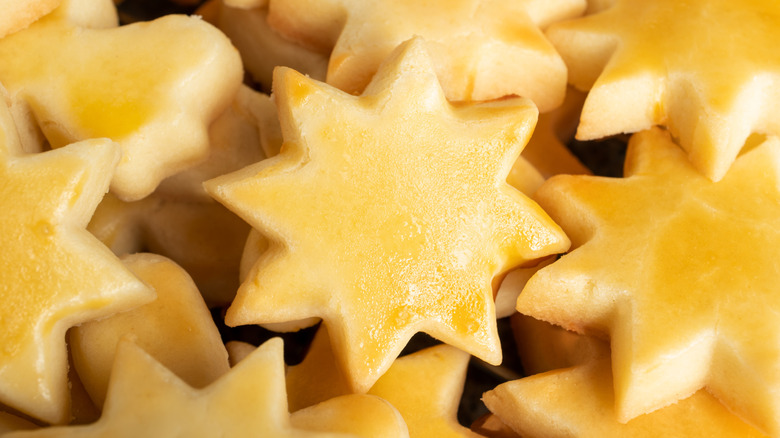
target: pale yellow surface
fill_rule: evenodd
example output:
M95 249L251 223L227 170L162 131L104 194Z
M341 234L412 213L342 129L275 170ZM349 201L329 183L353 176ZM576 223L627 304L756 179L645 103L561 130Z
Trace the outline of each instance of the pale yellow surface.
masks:
M410 437L414 438L453 437L464 437L475 438L480 436L458 423L457 412L466 376L466 372L470 356L466 353L448 345L437 345L397 359L392 366L376 383L369 392L388 401L397 408L407 423Z
M266 158L264 151L261 145L262 131L266 129L278 131L278 120L276 128L267 128L261 125L261 118L276 117L275 108L267 106L268 96L253 90L247 86L242 85L228 108L223 111L209 127L209 149L207 157L199 164L169 177L160 184L154 193L180 201L196 201L201 202L213 200L205 191L202 185L204 181L242 168ZM265 112L272 112L267 116ZM262 123L267 124L263 118Z
M608 359L603 359L573 368L554 371L502 384L482 397L489 409L522 436L527 437L633 438L682 437L722 438L739 437L761 437L765 436L730 412L714 397L702 390L687 398L672 405L622 424L617 421L612 390L612 376Z
M386 400L372 395L362 394L349 394L330 399L313 406L294 412L290 418L292 425L297 428L314 431L329 432L351 433L364 438L406 438L410 436L407 426L403 418L396 408Z
M58 10L28 28L0 40L0 79L14 99L28 103L50 145L56 148L81 139L107 137L117 141L122 149L122 157L111 184L112 191L125 200L139 199L151 193L163 178L182 170L204 158L208 151L208 126L229 104L239 87L242 76L240 58L228 39L212 26L195 17L167 16L151 22L106 29L82 28L64 18Z
M327 328L322 324L314 337L306 356L300 364L289 367L287 371L287 389L290 411L294 412L317 404L337 396L348 394L351 392L349 381L341 369L334 354Z
M192 280L184 270L169 259L155 254L139 253L123 257L123 262L134 274L157 292L157 299L141 307L100 320L86 323L71 330L69 337L74 364L85 387L91 398L99 407L103 406L116 350L121 338L131 334L137 344L192 387L199 388L207 386L229 370L228 356L217 328L206 305Z
M130 341L125 340L119 345L106 403L100 420L92 425L48 428L35 431L11 434L7 437L180 437L196 438L265 436L272 437L347 437L351 435L302 431L291 426L285 398L282 342L279 338L267 342L220 379L202 390L192 388Z
M397 409L386 401L373 395L351 394L343 376L336 367L335 360L328 339L327 331L323 328L318 331L304 360L301 364L287 368L286 383L291 423L297 428L315 431L352 433L367 438L401 438L409 436L406 424ZM226 344L232 367L247 357L257 348L250 344L239 341L231 341Z
M505 183L506 175L527 140L537 112L527 99L513 99L483 104L451 106L444 98L421 39L402 44L362 97L354 97L285 68L277 70L275 91L285 143L281 155L206 183L206 188L213 196L274 241L245 280L226 316L228 325L285 322L318 316L328 325L335 351L355 390L364 392L387 370L412 335L421 330L495 364L502 360L495 325L492 278L520 263L565 250L569 240L537 205Z
M238 5L228 0L211 0L211 17L206 18L225 33L240 52L245 68L255 81L268 91L271 87L273 69L277 66L287 66L318 80L325 80L328 58L325 54L309 49L284 38L269 26L267 19L268 11L268 3L260 4Z
M149 251L172 259L189 273L209 306L227 306L234 298L238 286L239 266L245 241L249 232L249 225L216 201L197 201L179 200L155 193L139 201L124 203L109 193L98 207L87 228L116 254L120 256L141 251Z
M390 368L367 393L388 401L398 410L405 421L411 437L473 437L477 436L458 423L456 416L466 376L469 355L451 346L439 345L396 359ZM329 340L327 330L323 325L317 332L307 355L300 364L289 368L287 374L287 388L292 412L350 393L348 380L338 364Z
M231 105L209 127L209 154L206 161L164 180L154 193L139 201L125 203L109 193L99 206L87 228L117 254L122 255L145 250L171 258L190 274L210 306L226 306L231 302L238 287L238 267L249 227L245 222L207 195L202 186L204 180L242 168L265 157L259 141L264 130L279 131L278 120L275 128L260 128L259 117L277 117L272 103L268 108L268 96L242 86Z
M511 317L510 321L513 335L522 366L523 372L526 376L582 364L601 358L609 354L609 344L604 340L589 336L580 335L543 321L518 313Z
M57 150L29 156L15 156L10 152L19 150L17 137L11 132L5 132L5 144L0 144L0 200L4 212L0 219L0 237L3 250L0 259L0 299L3 303L0 321L0 402L36 418L49 422L68 421L69 410L65 332L69 327L139 305L152 299L154 294L126 270L112 253L83 228L108 187L112 170L119 159L119 148L107 140L86 141Z
M431 1L397 0L364 1L360 0L270 0L268 20L272 27L289 39L330 54L327 76L327 82L348 92L357 94L363 91L388 55L401 43L415 36L424 37L446 96L452 101L493 99L512 94L530 98L544 113L560 105L565 93L566 69L560 57L539 29L555 20L577 16L585 10L585 2L581 0L435 0Z
M637 134L630 140L624 179L571 176L554 176L535 194L539 202L565 229L576 249L532 277L518 300L518 311L577 331L611 336L618 418L625 421L688 396L705 386L732 410L771 434L780 435L780 326L776 315L780 307L776 278L780 268L780 229L776 225L780 212L780 141L771 139L740 156L723 179L716 184L699 174L665 132L657 128Z
M586 94L570 87L567 90L565 99L562 105L553 111L540 115L533 134L521 156L537 169L543 178L548 178L557 174L591 174L592 172L579 161L566 146L574 137L582 107ZM533 193L524 192L529 195Z
M58 6L61 0L0 0L0 8L3 12L0 15L0 38L25 28L38 19Z
M619 0L599 13L570 21L552 25L547 34L569 67L569 80L578 88L591 90L584 107L577 138L591 139L624 132L635 132L656 125L667 126L688 153L697 169L714 181L721 180L752 131L780 134L780 123L777 118L780 74L780 55L775 46L780 37L780 3L773 0L750 0L735 2L727 0L659 1Z

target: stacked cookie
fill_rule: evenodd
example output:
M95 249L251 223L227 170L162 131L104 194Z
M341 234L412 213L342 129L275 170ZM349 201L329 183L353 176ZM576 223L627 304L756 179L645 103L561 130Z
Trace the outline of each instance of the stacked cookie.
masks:
M772 2L606 0L502 1L209 0L193 16L175 15L120 26L111 0L27 1L7 5L0 23L0 129L4 254L0 347L0 432L31 428L8 436L538 436L779 435L776 367L780 364L774 280L779 275L780 151L773 114L780 59L771 47L780 12ZM630 135L622 179L594 176L567 149L575 134L579 141ZM483 395L489 414L468 429L455 418L470 358L508 380ZM302 361L285 369L282 340L255 342L226 332L236 325L314 334ZM511 319L518 351L502 351L498 317ZM404 355L416 333L427 333L439 344ZM495 366L519 353L526 378Z

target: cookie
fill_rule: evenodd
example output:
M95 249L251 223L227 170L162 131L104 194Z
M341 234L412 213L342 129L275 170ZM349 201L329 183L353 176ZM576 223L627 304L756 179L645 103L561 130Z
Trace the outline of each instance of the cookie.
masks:
M423 37L446 96L450 101L487 100L512 95L528 97L544 112L554 109L562 102L565 93L566 67L540 29L557 20L577 16L585 10L585 2L580 0L534 1L517 2L496 0L486 1L471 0L414 2L342 0L270 0L268 20L272 27L287 38L330 55L326 82L352 94L360 94L369 83L381 64L399 44L415 36Z
M759 0L740 2L738 6L728 0L681 2L670 0L649 2L638 0L615 0L595 14L551 25L546 34L566 62L569 70L569 81L581 90L589 90L576 137L586 140L622 133L638 132L656 125L665 126L680 143L697 169L713 181L722 179L750 135L755 132L778 134L780 129L775 117L780 75L780 59L771 42L780 38L780 7L776 2Z
M254 267L225 315L228 325L285 322L320 316L328 326L334 348L356 391L365 391L386 371L413 333L422 330L493 363L501 362L493 306L492 279L515 265L567 249L568 239L537 205L505 183L506 175L527 140L536 118L536 108L526 99L512 99L483 104L452 106L444 97L421 39L412 40L399 47L364 94L358 98L284 68L277 69L274 91L285 142L281 155L206 183L206 188L213 196L272 240L271 248ZM480 172L474 172L473 163L481 163Z
M575 249L532 277L518 299L518 311L581 333L592 333L611 337L616 412L622 423L689 396L704 386L731 410L769 434L779 433L776 366L780 357L775 310L780 306L774 273L780 271L780 231L773 225L780 212L780 142L773 137L740 156L723 179L715 184L698 172L667 133L657 128L634 135L629 144L624 179L581 176L555 176L536 192L535 198L567 232Z

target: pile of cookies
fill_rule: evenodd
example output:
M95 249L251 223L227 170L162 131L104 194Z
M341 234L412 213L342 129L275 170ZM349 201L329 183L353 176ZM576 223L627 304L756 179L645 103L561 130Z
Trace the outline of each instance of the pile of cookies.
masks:
M0 433L10 437L65 436L361 436L365 437L780 436L780 292L775 285L780 274L780 116L780 54L773 47L780 30L780 7L771 1L507 0L236 0L180 1L166 7L191 12L122 23L114 0L0 0L0 224L3 253L0 286ZM566 147L604 138L627 143L622 177L595 176ZM475 422L457 419L469 363L502 377L482 397L487 413ZM409 347L421 332L436 340L423 348ZM274 333L259 341L238 331ZM519 356L522 370L500 365ZM296 344L303 352L299 361L289 360Z

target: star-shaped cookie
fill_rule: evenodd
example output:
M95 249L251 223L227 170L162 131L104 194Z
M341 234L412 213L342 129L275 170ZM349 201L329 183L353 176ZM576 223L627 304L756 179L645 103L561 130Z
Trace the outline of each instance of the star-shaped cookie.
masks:
M502 361L494 314L492 279L513 266L567 249L569 240L538 206L506 183L506 175L526 142L536 118L536 110L527 99L514 98L483 104L452 105L445 100L422 40L413 39L399 47L363 95L357 98L286 68L276 70L275 91L285 142L282 154L232 174L206 182L207 191L274 241L245 280L225 318L229 325L286 322L319 316L327 323L335 351L356 392L365 392L389 367L413 334L421 330L495 364Z
M0 217L0 245L3 249L0 273L0 322L0 402L41 420L54 423L66 421L69 413L65 332L69 327L137 306L153 299L154 293L130 273L109 250L85 230L87 221L107 189L114 168L120 157L118 146L107 140L89 140L37 155L15 155L20 148L14 133L5 131L3 138L8 143L0 145L0 200L4 213Z
M773 137L740 156L723 179L715 184L696 171L666 131L656 128L632 136L625 165L625 179L578 176L555 176L537 191L536 199L567 232L575 249L532 277L518 300L519 312L581 332L611 336L615 395L618 417L623 422L688 396L703 386L751 423L775 435L780 431L780 335L776 315L780 308L776 274L780 271L780 229L776 225L780 212L780 142Z
M279 437L344 438L352 435L308 432L291 426L285 398L282 341L277 338L265 343L220 379L203 389L193 389L127 338L120 344L112 372L107 401L101 419L91 425L47 428L34 431L13 433L7 436L26 437L163 437L180 436L209 438L219 436L241 437L258 436Z
M466 353L448 345L437 345L397 359L387 373L380 378L369 392L388 401L396 407L404 418L409 428L410 437L461 437L475 438L480 436L458 423L457 412L465 381L467 368L470 356Z
M367 393L386 400L396 407L406 422L411 437L473 437L477 436L458 423L456 415L464 384L470 355L449 345L438 345L396 359L390 368ZM327 328L322 325L316 334L307 355L301 363L288 369L287 386L291 410L295 411L349 393L348 380L339 366L328 338Z
M766 436L730 412L713 396L702 390L683 400L649 414L640 416L623 425L616 420L612 388L612 376L608 359L603 359L568 369L558 370L505 383L484 394L483 400L490 410L496 414L522 436L555 438L559 437L628 438L654 438L662 436L687 437L761 437Z
M286 383L289 409L292 413L290 420L294 427L308 430L319 431L353 433L362 437L391 438L401 438L409 436L407 425L398 410L385 400L374 395L350 393L346 381L336 366L328 338L327 330L323 327L317 333L303 362L287 368ZM230 341L226 345L233 366L246 358L256 349L254 345L239 341Z
M780 134L780 124L775 116L780 95L780 57L773 43L780 38L780 4L772 1L754 0L735 2L724 0L675 1L613 0L613 5L596 14L552 25L547 31L547 36L561 54L569 69L569 80L580 89L591 90L585 103L577 138L588 140L623 132L635 132L657 125L666 126L679 141L696 168L716 182L724 176L752 132Z
M116 349L121 339L128 334L133 335L136 343L167 368L193 387L200 388L207 386L229 370L228 355L208 308L192 280L185 271L170 259L152 253L139 253L123 257L122 261L135 275L156 291L157 298L146 305L96 321L87 322L69 331L70 348L75 367L85 388L97 406L103 407Z
M124 200L140 199L152 192L162 179L195 164L206 156L208 149L208 125L230 104L242 80L240 57L227 38L212 26L195 17L172 15L151 22L104 29L83 28L67 18L71 6L69 2L29 27L0 40L0 79L15 101L23 101L28 105L50 145L56 148L78 140L106 137L116 141L122 149L122 157L111 183L111 191Z
M269 26L267 19L268 11L268 1L263 1L248 5L237 5L225 0L209 0L197 12L225 33L240 52L245 68L255 81L261 84L264 90L271 90L273 68L277 66L287 66L318 80L325 80L328 59L326 55L315 50L311 50L281 36Z
M566 69L561 59L539 29L557 20L577 16L585 10L585 2L580 0L529 0L517 1L495 0L444 0L417 2L386 0L270 0L268 20L272 27L288 38L330 54L326 82L346 91L357 94L363 91L384 60L399 44L417 35L424 38L446 96L450 101L487 100L513 94L530 98L543 113L561 104L565 93Z

